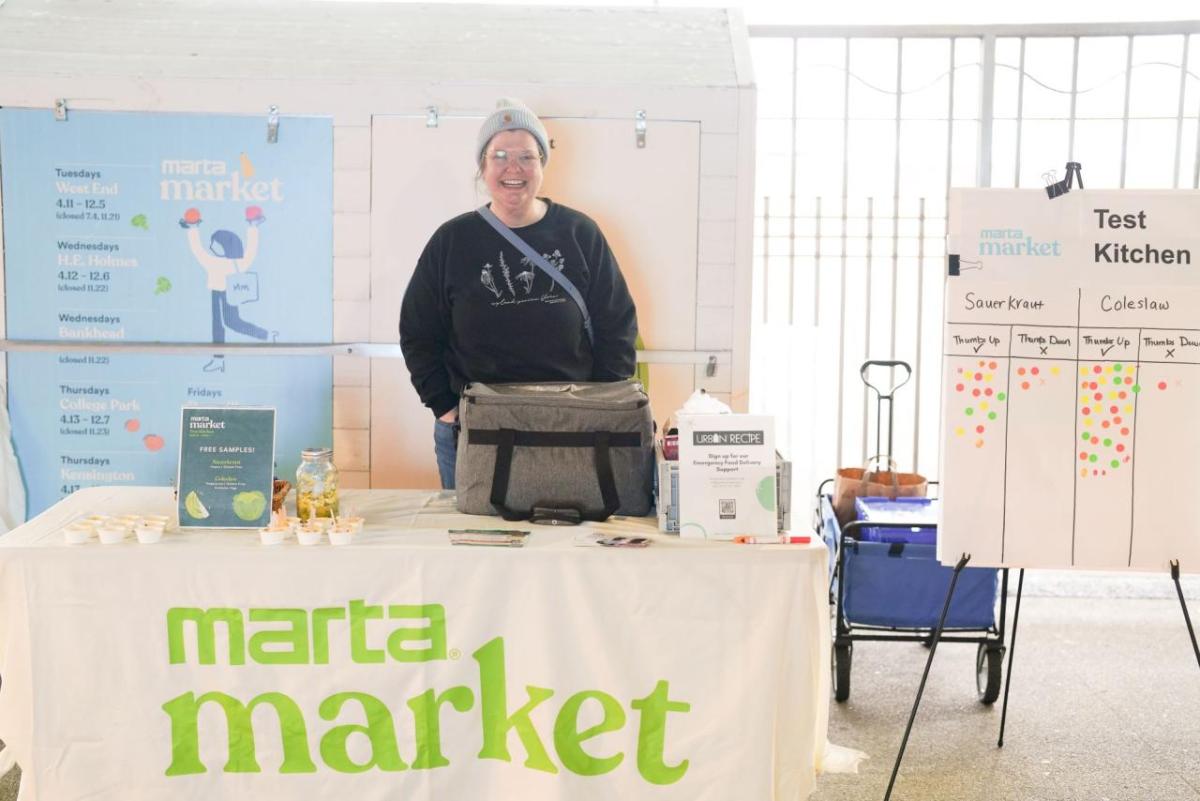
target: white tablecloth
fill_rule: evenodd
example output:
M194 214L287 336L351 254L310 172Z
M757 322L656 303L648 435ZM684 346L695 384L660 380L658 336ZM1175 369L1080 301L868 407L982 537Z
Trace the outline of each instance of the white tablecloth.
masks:
M44 801L170 799L537 799L575 801L652 798L663 801L794 801L810 794L827 740L829 645L824 546L752 546L685 541L655 533L653 519L620 519L592 528L652 535L655 543L645 550L588 548L572 544L580 529L536 527L524 549L450 546L446 528L531 528L457 513L446 494L417 491L344 492L343 501L369 521L353 546L261 546L256 532L170 530L160 544L64 545L60 527L86 513L173 513L172 493L165 488L94 488L76 493L0 539L0 734L23 769L23 799ZM206 650L196 616L218 619Z

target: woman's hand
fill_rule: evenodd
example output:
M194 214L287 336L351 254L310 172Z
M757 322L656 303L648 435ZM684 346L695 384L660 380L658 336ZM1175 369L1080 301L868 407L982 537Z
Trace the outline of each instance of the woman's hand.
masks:
M448 423L455 423L458 419L458 413L457 408L450 410L438 418L440 421Z

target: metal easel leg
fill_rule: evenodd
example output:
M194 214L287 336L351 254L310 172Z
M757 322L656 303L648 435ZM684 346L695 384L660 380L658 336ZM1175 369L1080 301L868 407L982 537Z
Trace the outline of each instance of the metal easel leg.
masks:
M914 703L883 801L889 801L904 755L907 744L923 694L931 667L940 639L959 575L970 559L970 555L964 553L954 568L946 599L936 628L935 628L925 667Z
M1188 609L1183 593L1180 581L1180 567L1178 559L1170 561L1171 572L1171 576L1176 588L1193 649L1196 655L1198 665L1200 665L1200 645L1197 644L1197 638L1190 617Z
M1013 626L1008 655L1008 662L1005 680L1005 687L998 743L998 747L1002 748L1004 744L1004 736L1011 678L1019 620L1019 614L1023 590L1024 568L1019 572L1018 588L1014 613Z

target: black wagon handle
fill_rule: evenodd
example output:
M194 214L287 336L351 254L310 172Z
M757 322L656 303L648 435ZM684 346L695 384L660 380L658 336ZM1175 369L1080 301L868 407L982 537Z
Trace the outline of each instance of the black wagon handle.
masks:
M872 389L881 398L890 398L896 391L910 380L912 375L912 368L908 363L900 360L869 360L862 363L860 370L860 375L864 384ZM868 375L871 367L899 368L905 374L901 380L892 383L886 392L880 387L872 383Z

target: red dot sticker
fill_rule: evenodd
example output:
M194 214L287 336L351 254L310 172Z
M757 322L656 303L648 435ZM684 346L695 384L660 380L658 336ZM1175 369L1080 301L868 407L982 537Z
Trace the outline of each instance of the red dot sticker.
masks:
M1126 449L1125 448L1124 444L1122 444L1118 443L1115 447L1116 451L1118 452L1122 452Z
M998 366L996 362L992 361L993 362L989 362L988 367L991 370L995 370Z
M1128 436L1130 432L1130 428L1124 427L1120 429L1120 433L1124 436Z
M956 384L955 389L960 392L965 390L965 388L963 384L959 383L960 384Z
M1090 415L1091 411L1090 407L1083 407L1082 409L1082 413L1085 417L1086 416Z
M1157 385L1160 390L1165 390L1167 387L1167 383L1164 381L1160 381Z
M1024 367L1019 367L1017 371L1018 375L1022 375L1021 376L1025 375L1026 371Z
M978 425L976 428L976 432L981 434L984 432L985 428L983 425Z
M1080 461L1081 460L1087 460L1088 456L1087 452L1082 450L1079 454Z
M982 374L978 372L974 374L974 379L978 381L978 380L982 380Z
M1094 373L1098 374L1102 372L1102 367L1099 365L1095 365L1093 369Z
M1093 395L1094 400L1099 401L1103 399L1103 394L1098 392Z
M1132 376L1126 376L1124 380L1124 383L1128 385L1133 383L1133 379Z
M1121 416L1117 416L1113 418L1113 423L1118 425L1121 424L1122 420Z
M972 395L976 397L980 396L982 391L978 388L974 388L972 391Z
M1110 413L1116 415L1119 411L1119 407L1114 405L1109 408Z
M1024 391L1030 388L1030 383L1027 381L1025 381L1021 383L1021 387Z
M993 391L991 388L987 388L984 390L984 394L989 397L993 395Z
M1098 444L1099 442L1099 438L1095 436L1093 436L1090 441L1092 445Z
M1032 367L1030 371L1032 375L1038 375L1039 373L1039 368L1035 366L1033 367Z
M1105 420L1100 424L1105 428L1109 428L1111 424L1109 420Z

